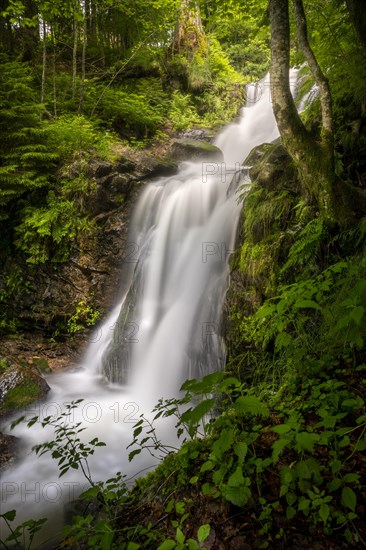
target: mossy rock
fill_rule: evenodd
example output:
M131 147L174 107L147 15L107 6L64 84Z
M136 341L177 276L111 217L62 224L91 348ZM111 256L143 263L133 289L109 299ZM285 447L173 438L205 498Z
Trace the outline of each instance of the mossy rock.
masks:
M280 144L262 144L251 151L243 164L251 167L249 173L252 181L257 183L260 186L270 191L287 189L296 192L300 191L299 181L296 168L291 158L285 148Z
M166 158L155 156L147 156L144 158L142 158L142 165L140 168L143 170L143 174L141 174L141 179L153 178L158 177L162 177L174 175L178 172L178 165L175 159L171 158Z
M214 161L218 162L222 162L224 159L222 151L217 147L208 142L194 140L192 139L176 139L172 145L172 154L175 159L180 160L197 160L197 159Z
M5 370L0 377L0 413L9 413L27 406L36 400L43 398L47 394L50 389L49 385L41 375L29 368L13 365Z

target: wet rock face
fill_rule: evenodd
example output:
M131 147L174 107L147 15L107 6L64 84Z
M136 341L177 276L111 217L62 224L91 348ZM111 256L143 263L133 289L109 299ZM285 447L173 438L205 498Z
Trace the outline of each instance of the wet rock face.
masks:
M18 455L19 447L19 441L16 437L6 434L0 433L0 472L6 468L10 467L15 461Z
M143 186L149 178L176 174L178 167L177 162L169 158L162 158L143 151L136 153L135 158L120 157L113 163L92 159L87 169L87 175L91 184L89 192L83 195L83 210L94 222L94 228L89 234L78 237L70 252L70 260L64 263L32 266L14 257L9 257L0 276L0 289L8 274L20 269L24 278L27 282L27 291L14 295L7 307L20 322L20 328L30 332L39 331L51 336L56 331L63 333L66 329L67 323L81 302L100 311L107 309L112 306L118 292L121 268L123 268L129 222L133 208ZM73 178L81 171L77 163L70 168L70 174Z
M26 406L36 400L40 399L46 395L50 389L49 385L43 377L37 372L29 368L16 365L14 365L5 369L0 376L0 414L6 414Z

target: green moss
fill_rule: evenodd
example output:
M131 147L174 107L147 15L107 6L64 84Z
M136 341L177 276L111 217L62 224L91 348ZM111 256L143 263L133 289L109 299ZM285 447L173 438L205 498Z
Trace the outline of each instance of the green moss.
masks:
M0 375L7 369L9 365L7 360L4 358L0 358Z
M26 380L24 383L10 390L6 395L3 402L2 406L5 410L18 409L25 407L37 399L41 397L41 390L39 386L32 381Z

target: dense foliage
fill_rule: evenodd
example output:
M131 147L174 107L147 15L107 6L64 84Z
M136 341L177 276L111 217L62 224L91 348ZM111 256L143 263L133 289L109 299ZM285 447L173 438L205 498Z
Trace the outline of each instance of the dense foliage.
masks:
M195 126L210 127L220 125L236 116L243 99L243 76L236 71L220 43L208 27L200 29L200 39L193 48L188 41L183 48L175 48L176 26L183 17L184 3L173 0L116 3L104 0L52 3L33 0L22 1L13 0L3 3L0 18L0 133L0 257L4 270L0 279L0 300L4 305L0 318L0 328L9 332L20 326L11 302L12 292L21 293L28 274L28 266L50 266L68 261L74 250L80 249L80 240L95 233L95 224L85 206L87 197L95 190L95 182L87 171L90 158L108 161L116 160L121 145L142 148L169 140L169 134ZM14 262L7 261L11 257L16 259L19 286L9 286L6 281L14 279Z

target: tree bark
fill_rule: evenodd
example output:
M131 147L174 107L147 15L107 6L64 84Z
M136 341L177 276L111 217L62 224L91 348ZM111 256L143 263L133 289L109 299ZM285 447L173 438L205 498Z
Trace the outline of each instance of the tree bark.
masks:
M72 98L75 99L76 93L76 88L77 68L77 59L78 37L78 24L76 16L76 14L74 14L73 29L73 44L72 67Z
M350 14L351 20L355 29L358 39L363 49L364 54L366 55L366 5L365 0L346 0L347 6Z
M274 113L284 145L297 162L303 158L303 150L308 144L308 137L307 132L301 120L291 93L289 77L290 65L289 67L290 35L288 4L288 0L270 0L269 4L271 29L271 57L270 70L271 92Z
M329 157L324 158L322 143L317 143L307 131L297 111L290 89L289 75L290 39L289 9L288 0L269 0L269 12L271 31L271 62L270 69L273 109L283 143L298 168L301 181L307 194L316 199L320 208L326 217L333 218L332 183L333 168L329 164ZM324 135L328 138L329 131L327 130ZM328 125L330 120L326 119Z
M43 47L42 66L42 70L41 91L41 97L40 102L43 104L45 100L45 85L46 79L47 57L47 39L46 34L47 30L45 21L44 18L42 22L43 42Z
M86 58L87 33L87 23L86 14L84 14L83 33L83 45L82 49L81 70L80 93L80 98L79 103L78 114L83 113L84 107L84 88L86 72L85 64Z
M20 37L23 49L22 56L22 61L31 61L34 57L37 49L39 38L38 24L32 24L32 21L35 22L38 16L38 11L37 6L34 0L24 0L24 11L23 15L24 19L28 20L28 23L20 27Z
M57 117L57 96L56 75L56 53L55 38L54 29L52 25L51 27L51 33L53 50L52 61L52 68L53 90L53 108L55 120Z
M331 93L328 81L321 69L313 52L308 40L307 23L302 0L293 0L295 15L300 47L304 55L315 81L319 88L320 92L320 99L322 115L322 126L323 130L330 133L332 137L334 131L333 124L332 101Z
M174 34L173 45L173 51L194 51L201 48L206 45L205 33L202 24L200 12L198 4L189 0L182 0L181 4L179 20L178 20L176 29Z

